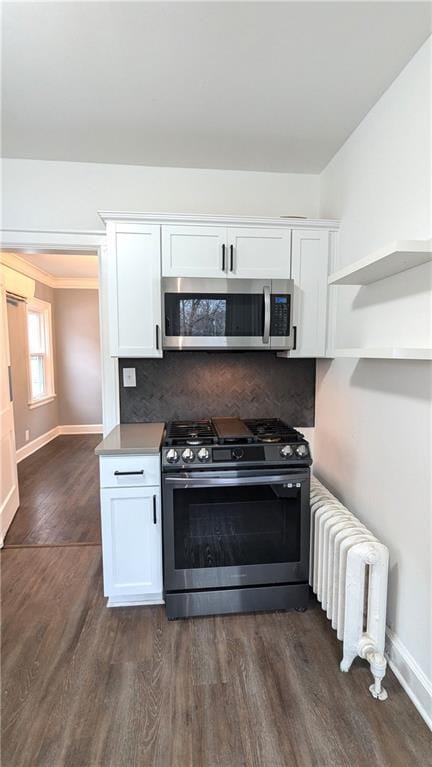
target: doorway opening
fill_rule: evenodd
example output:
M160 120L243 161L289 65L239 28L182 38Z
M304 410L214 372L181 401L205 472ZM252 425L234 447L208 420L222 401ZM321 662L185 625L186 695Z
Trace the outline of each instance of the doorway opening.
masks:
M11 462L15 457L19 507L10 520L2 517L2 532L5 547L75 545L94 545L100 543L98 468L94 450L102 435L102 369L99 297L99 274L98 257L94 252L34 251L26 249L19 252L8 250L0 253L9 357L9 390L12 412L13 436L10 440Z

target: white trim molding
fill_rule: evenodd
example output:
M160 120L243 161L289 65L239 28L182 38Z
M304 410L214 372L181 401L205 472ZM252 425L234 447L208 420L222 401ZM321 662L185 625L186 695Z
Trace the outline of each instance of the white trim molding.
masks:
M142 595L138 595L135 597L131 595L127 597L123 596L117 597L109 597L107 601L107 608L137 606L152 606L165 604L162 594L156 594L154 595L148 595L148 598L144 599Z
M16 457L17 463L19 463L26 458L47 444L58 436L59 432L57 426L24 445L16 451Z
M98 277L60 277L54 276L29 262L16 253L2 253L0 256L1 263L7 267L14 270L19 273L39 282L49 287L56 289L93 289L98 290L99 286L99 281Z
M104 230L95 231L73 230L47 230L1 229L0 234L1 247L14 253L31 250L35 252L66 254L96 254L99 259L99 283L105 285L105 293L107 289L107 271L106 244L106 235ZM102 396L102 405L104 429L104 436L120 422L118 385L118 361L110 356L109 349L108 328L109 308L104 298L104 290L99 290L99 311L101 334Z
M159 224L178 224L203 225L203 223L226 226L247 226L289 228L327 228L339 229L339 220L314 219L290 217L258 217L198 214L192 215L182 214L105 211L97 211L104 224L109 220L120 222L143 222Z
M390 667L407 694L430 729L432 730L432 684L418 664L404 645L391 629L387 627L386 632L386 656Z
M28 403L28 405L29 409L34 409L44 405L46 405L54 401L57 395L54 393L52 394L39 399L31 400Z
M58 427L60 435L68 435L91 434L102 434L103 430L103 424L86 424L84 425L61 425Z
M103 424L82 424L80 425L63 425L57 426L24 445L16 451L16 459L18 463L36 452L58 436L63 435L98 434L103 434Z

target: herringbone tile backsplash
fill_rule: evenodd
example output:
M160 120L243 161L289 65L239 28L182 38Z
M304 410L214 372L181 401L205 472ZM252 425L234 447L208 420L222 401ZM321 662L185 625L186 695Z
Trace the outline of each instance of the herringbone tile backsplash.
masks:
M315 360L305 359L283 359L270 352L165 352L163 359L123 359L119 361L121 422L125 423L207 418L213 416L238 416L243 418L266 417L278 417L292 426L314 426L315 389ZM122 367L136 367L136 386L132 388L123 388Z

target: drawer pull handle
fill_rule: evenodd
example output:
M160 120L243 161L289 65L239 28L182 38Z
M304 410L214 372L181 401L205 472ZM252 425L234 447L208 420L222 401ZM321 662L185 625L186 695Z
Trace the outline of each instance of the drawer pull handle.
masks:
M156 526L157 522L156 497L156 495L153 495L153 522Z
M117 470L113 472L115 476L137 475L142 475L144 474L144 470L130 471L119 471Z

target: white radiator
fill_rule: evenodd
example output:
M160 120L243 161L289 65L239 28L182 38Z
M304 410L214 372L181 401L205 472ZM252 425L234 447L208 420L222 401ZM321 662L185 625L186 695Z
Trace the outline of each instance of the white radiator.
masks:
M375 699L386 700L387 694L381 684L387 667L384 652L388 569L388 549L375 538L359 520L330 493L316 478L311 477L311 533L310 584L337 633L337 638L343 641L343 658L340 665L341 671L348 672L356 655L369 661L374 683L368 688Z

